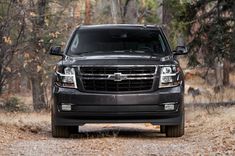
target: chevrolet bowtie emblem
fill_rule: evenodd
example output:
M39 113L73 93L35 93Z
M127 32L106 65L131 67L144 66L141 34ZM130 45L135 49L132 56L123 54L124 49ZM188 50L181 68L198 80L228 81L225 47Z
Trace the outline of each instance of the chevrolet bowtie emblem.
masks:
M123 73L115 73L113 74L108 76L108 77L110 80L119 81L125 80L127 77L128 76L121 74Z

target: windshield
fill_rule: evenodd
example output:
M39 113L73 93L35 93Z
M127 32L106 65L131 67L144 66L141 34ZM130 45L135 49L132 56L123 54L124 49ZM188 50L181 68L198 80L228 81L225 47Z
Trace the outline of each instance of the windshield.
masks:
M81 29L77 31L74 35L70 45L67 54L70 55L80 55L85 53L87 54L95 52L110 52L131 53L129 52L138 53L149 53L152 55L167 55L168 53L166 46L162 37L160 31L156 30L138 29Z

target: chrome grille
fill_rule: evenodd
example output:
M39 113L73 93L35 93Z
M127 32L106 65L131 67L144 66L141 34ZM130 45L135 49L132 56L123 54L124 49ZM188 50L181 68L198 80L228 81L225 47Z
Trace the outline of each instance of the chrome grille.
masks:
M129 74L142 74L147 73L145 74L155 73L155 67L132 67L128 66L124 67L118 66L120 67L81 67L80 70L82 74L112 74L116 73Z
M139 91L148 90L152 89L154 78L156 74L157 70L156 66L154 65L147 66L143 66L139 65L141 66L83 66L79 67L79 74L83 84L84 89L87 91L107 91L113 92L134 91Z

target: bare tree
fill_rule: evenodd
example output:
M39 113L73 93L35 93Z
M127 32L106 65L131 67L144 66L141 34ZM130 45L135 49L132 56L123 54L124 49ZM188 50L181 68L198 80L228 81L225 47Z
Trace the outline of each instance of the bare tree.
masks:
M20 41L21 37L24 32L25 24L24 18L25 14L26 13L22 12L23 6L21 3L13 0L2 0L0 3L1 10L0 13L0 20L1 18L0 27L0 94L2 93L4 85L7 83L7 79L9 82L9 79L13 77L17 72L17 68L12 69L11 67L11 63L14 57L14 55L17 51L17 47Z
M64 17L64 12L68 7L72 0L68 1L64 1L62 0L54 2L55 1L41 0L33 1L27 0L24 5L28 7L24 10L27 12L27 17L25 18L27 25L23 43L24 47L22 50L23 58L23 67L24 72L27 76L31 83L32 94L33 102L33 106L34 110L39 111L49 107L47 92L50 82L50 73L53 68L52 63L48 63L51 61L54 59L48 56L48 52L50 48L53 44L59 45L63 44L63 39L69 35L65 32L69 32L73 26L76 25L75 18L77 17L69 17L68 19L69 11ZM57 7L55 10L47 9L51 5ZM74 25L69 25L73 23Z
M85 3L85 24L90 24L91 22L91 4L90 0L86 0Z
M115 24L119 23L118 22L118 19L117 14L118 16L117 7L117 2L119 2L115 0L111 0L111 8L112 20L114 21L111 21Z
M32 70L31 71L30 78L32 86L32 90L33 102L34 110L39 110L43 109L47 107L45 100L45 96L43 80L43 73L41 69L42 63L43 63L41 59L43 54L42 55L43 48L39 42L40 42L41 38L40 34L42 34L44 30L45 24L45 20L46 8L48 3L47 0L38 0L36 5L34 2L31 2L31 6L36 10L34 10L36 15L38 15L31 19L33 24L32 23L33 36L30 43L33 48L32 49L32 50L34 54L30 56L33 57L32 61L30 64ZM34 56L39 56L37 57Z
M137 0L127 0L125 6L123 7L125 7L124 11L125 9L124 14L124 20L123 18L124 23L127 23L136 24L138 19L137 16L137 9L138 11L137 4Z

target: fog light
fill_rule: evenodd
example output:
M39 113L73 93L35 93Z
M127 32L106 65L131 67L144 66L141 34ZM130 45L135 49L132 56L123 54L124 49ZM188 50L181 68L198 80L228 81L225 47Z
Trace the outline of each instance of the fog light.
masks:
M167 110L174 110L174 105L172 105L168 104L164 106L164 109Z
M66 111L71 111L71 104L63 104L62 102L61 106L61 110Z
M174 110L175 108L175 106L176 102L171 102L167 103L163 103L164 107L164 110Z

